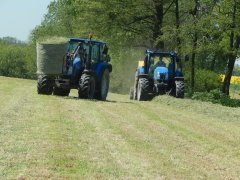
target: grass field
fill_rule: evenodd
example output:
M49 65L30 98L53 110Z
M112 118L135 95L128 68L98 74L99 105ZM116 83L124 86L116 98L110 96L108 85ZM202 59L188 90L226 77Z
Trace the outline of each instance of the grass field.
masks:
M238 85L231 85L230 88L230 94L231 98L238 99L240 99L240 84L236 84Z
M65 98L54 96L45 96L36 94L36 81L0 77L0 179L123 179L240 179L240 108L231 108L204 102L176 99L166 96L157 97L152 102L140 102L128 100L128 96L109 93L107 102L77 99L77 92L73 91L70 96Z

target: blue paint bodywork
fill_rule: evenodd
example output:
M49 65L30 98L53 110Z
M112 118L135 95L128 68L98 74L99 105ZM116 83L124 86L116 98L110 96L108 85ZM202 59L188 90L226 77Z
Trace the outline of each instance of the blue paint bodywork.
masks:
M156 51L146 50L146 57L148 57L148 59L153 55L160 55L164 57L165 56L171 57L172 58L174 63L171 62L168 67L169 68L163 67L156 67L154 71L154 74L151 75L148 69L150 67L147 67L147 69L144 69L144 67L138 67L137 70L137 74L140 75L144 74L149 75L149 78L153 78L155 80L163 80L163 78L159 78L158 75L159 74L165 74L165 81L169 81L173 79L175 77L183 77L183 73L180 70L176 69L175 64L175 58L177 57L177 53L175 52L169 51L171 52L160 52ZM148 62L144 62L147 63L148 65Z
M139 67L138 70L138 74L140 75L145 74L145 71L143 67Z
M74 81L79 79L85 67L83 67L83 63L82 63L80 58L78 57L76 57L71 63L68 70L67 75L70 75L72 80ZM100 80L103 72L106 68L109 68L110 73L112 71L112 67L107 61L103 61L101 58L101 55L98 56L100 57L96 60L96 62L91 65L91 69L94 73L94 74L97 79L95 80ZM74 43L73 47L76 47L79 42L80 44L80 42L87 45L88 43L89 45L90 41L89 39L81 38L69 38L68 41L69 41L68 52L72 54L71 50L72 50L70 45ZM91 44L99 46L99 49L101 45L102 46L106 45L106 43L101 41L97 41L91 40ZM100 54L100 49L99 50L99 54Z
M168 73L168 68L164 67L156 67L156 69L154 71L154 75L153 79L155 80L166 81L168 80L168 75L169 71Z
M72 67L73 66L72 70L71 79L78 79L80 77L81 69L82 68L84 67L81 67L81 62L79 57L76 57L73 61Z
M97 77L100 77L102 75L103 71L108 65L108 63L101 61L100 61L96 64L95 68L95 72Z
M178 69L179 64L181 61L177 53L173 52L158 51L154 51L146 50L146 53L144 59L141 59L138 64L139 66L136 71L134 85L132 93L130 98L138 100L146 100L151 99L154 95L165 94L170 94L179 98L184 97L184 78L180 68Z
M177 70L175 72L175 77L183 77L183 73L181 71Z

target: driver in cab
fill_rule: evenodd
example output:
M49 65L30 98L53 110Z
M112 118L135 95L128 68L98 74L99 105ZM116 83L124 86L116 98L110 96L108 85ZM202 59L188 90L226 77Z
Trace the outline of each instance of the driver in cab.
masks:
M160 56L158 61L155 65L154 63L154 59L152 57L150 60L149 75L151 77L153 77L154 71L156 68L157 67L166 67L166 63L163 61L163 57L161 56Z
M162 57L160 55L159 60L154 66L155 68L158 67L166 67L166 63L164 62Z

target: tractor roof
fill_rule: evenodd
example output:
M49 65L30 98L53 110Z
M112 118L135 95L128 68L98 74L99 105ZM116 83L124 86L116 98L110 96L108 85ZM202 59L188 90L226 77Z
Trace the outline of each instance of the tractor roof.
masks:
M155 51L147 50L146 49L146 54L153 55L160 55L167 56L172 55L170 56L175 56L178 54L176 52L170 51L161 51L153 50Z
M86 38L69 38L68 40L72 42L75 41L75 42L79 42L88 43L90 40ZM100 44L98 45L102 44L106 44L106 42L99 41L93 40L90 41L95 44Z

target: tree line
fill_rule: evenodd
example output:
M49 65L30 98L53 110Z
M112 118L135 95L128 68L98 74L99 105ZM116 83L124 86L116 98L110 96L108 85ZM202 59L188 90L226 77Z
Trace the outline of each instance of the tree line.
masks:
M4 37L0 39L0 75L3 76L22 78L35 79L36 77L36 55L35 46L32 44L27 44L21 41L20 41L13 37Z
M110 51L112 58L113 70L111 86L112 90L116 92L126 92L132 83L137 62L144 54L145 48L176 51L183 61L185 55L188 54L190 58L190 62L182 62L179 66L186 75L189 93L197 91L210 90L221 86L222 93L229 94L230 79L233 73L234 65L236 59L239 55L240 35L240 0L194 0L190 1L180 0L93 0L56 0L49 3L48 10L41 24L32 31L30 41L33 47L37 41L44 37L58 36L65 37L86 37L90 32L94 34L95 39L103 40L108 42ZM220 84L218 74L225 74L224 84Z

